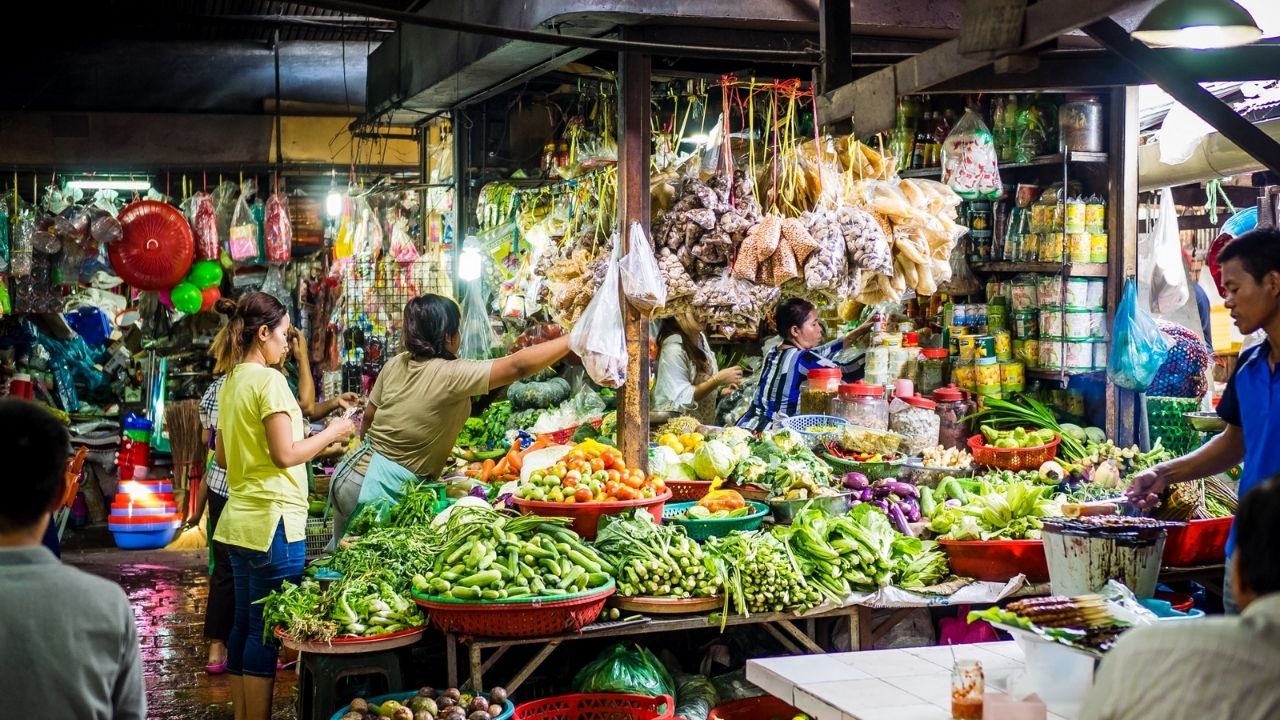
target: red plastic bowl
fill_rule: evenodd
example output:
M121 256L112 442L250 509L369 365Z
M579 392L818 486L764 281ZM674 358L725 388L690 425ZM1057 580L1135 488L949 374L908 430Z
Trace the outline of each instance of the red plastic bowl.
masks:
M1019 574L1025 575L1028 581L1035 583L1048 582L1050 578L1043 542L1039 540L1016 540L960 541L941 539L939 542L947 556L954 575L990 582L1005 582Z
M1167 601L1171 604L1171 608L1179 612L1186 613L1194 607L1194 598L1185 594L1172 592L1156 591L1154 595L1155 599Z
M602 516L627 513L636 508L642 508L652 515L656 523L661 523L663 510L666 501L671 499L673 493L669 490L661 495L647 499L623 501L575 503L563 503L512 498L511 502L526 514L574 518L570 528L585 539L591 540L596 537L599 521Z
M1190 520L1186 526L1169 527L1161 564L1167 567L1191 567L1217 564L1225 561L1225 550L1232 523L1232 517Z
M708 715L706 720L772 720L776 719L785 720L792 718L799 714L800 710L771 695L764 695L757 697L747 698L723 703L714 707Z

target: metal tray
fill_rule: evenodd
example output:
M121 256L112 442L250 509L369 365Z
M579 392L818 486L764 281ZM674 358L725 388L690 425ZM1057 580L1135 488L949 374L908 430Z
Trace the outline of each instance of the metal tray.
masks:
M273 630L284 646L299 652L318 654L359 654L392 649L409 646L419 642L426 629L426 625L385 635L361 638L339 637L327 642L303 641L295 640L278 627Z
M610 599L609 604L621 610L650 614L693 614L709 612L723 608L724 602L723 596L715 596L707 598L677 598L642 596L626 597L616 596Z

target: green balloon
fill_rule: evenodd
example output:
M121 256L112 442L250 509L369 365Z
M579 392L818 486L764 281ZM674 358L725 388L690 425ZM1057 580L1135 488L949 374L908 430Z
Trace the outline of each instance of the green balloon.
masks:
M217 261L211 260L201 260L194 263L186 280L201 290L211 287L220 285L223 277L223 270Z
M203 300L203 296L201 290L190 282L182 282L175 286L170 293L171 300L175 309L188 314L194 314L200 311Z

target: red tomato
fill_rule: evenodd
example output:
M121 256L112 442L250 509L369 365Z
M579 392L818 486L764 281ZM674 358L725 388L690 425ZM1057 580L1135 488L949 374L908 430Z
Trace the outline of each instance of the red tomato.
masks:
M566 488L572 488L578 486L578 478L570 477L565 477L561 482L562 486Z
M579 487L573 495L573 499L579 502L590 502L592 499L592 494L589 488L583 487Z
M595 471L599 471L604 469L604 463L603 459L599 458L593 458L590 462L590 466L593 472Z
M643 482L641 479L632 474L622 479L622 482L627 488L638 489L642 486Z

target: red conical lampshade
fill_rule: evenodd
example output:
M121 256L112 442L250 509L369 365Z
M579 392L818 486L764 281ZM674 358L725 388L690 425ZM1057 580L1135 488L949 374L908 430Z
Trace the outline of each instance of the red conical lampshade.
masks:
M194 240L189 224L180 211L167 203L147 200L132 202L120 212L119 219L124 233L120 240L108 244L108 254L113 269L128 284L136 289L156 291L171 288L183 279L192 265L194 253Z

